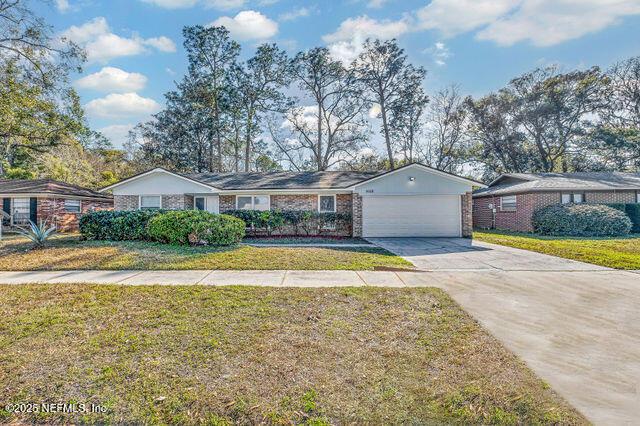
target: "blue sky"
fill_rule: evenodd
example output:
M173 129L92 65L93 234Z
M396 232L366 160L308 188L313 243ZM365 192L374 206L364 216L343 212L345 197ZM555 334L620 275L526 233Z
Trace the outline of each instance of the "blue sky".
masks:
M479 96L501 87L515 76L540 66L557 64L564 69L583 68L595 65L606 67L616 61L640 54L640 0L435 0L431 1L355 0L332 1L252 0L52 0L50 4L34 1L34 6L57 31L86 47L89 58L82 74L72 76L93 127L101 131L120 147L128 129L162 107L164 93L172 88L187 68L181 33L184 25L225 24L242 46L244 58L250 56L256 45L266 41L276 42L291 53L319 45L327 45L338 59L348 60L357 54L362 41L368 37L397 38L413 63L423 66L429 71L425 86L428 92L451 83L459 84L464 93Z

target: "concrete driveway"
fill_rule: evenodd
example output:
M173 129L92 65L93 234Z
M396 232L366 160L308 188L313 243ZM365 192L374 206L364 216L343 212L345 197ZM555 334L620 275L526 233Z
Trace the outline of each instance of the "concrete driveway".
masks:
M584 271L607 270L608 268L556 257L529 251L460 238L368 238L369 241L394 253L401 256L414 264L419 269L427 271L438 271L477 270L492 271L500 270L507 271Z
M534 371L595 424L636 424L640 416L640 274L620 271L533 252L463 239L430 238L380 238L371 241L405 258L429 273L399 274L406 285L441 287L508 348L522 358Z

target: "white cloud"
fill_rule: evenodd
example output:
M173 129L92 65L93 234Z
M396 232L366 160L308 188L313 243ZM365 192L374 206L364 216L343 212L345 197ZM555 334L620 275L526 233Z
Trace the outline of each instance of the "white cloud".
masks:
M204 2L207 7L209 7L221 10L229 10L242 8L245 4L245 0L205 0Z
M528 41L537 46L549 46L580 37L589 33L595 32L617 23L622 17L640 14L640 2L636 0L433 0L429 5L417 11L417 30L432 29L439 30L446 37L477 30L476 38L495 42L500 45L508 46L521 41Z
M312 9L308 7L300 7L302 8L295 9L291 11L284 13L279 16L279 21L293 21L299 18L306 17L310 16L312 12Z
M112 67L103 67L100 71L83 77L76 81L75 85L79 88L96 90L106 92L134 92L143 89L147 82L147 77L139 73L130 73L118 68Z
M98 62L105 63L112 59L117 57L138 55L147 51L146 46L150 46L164 52L170 52L175 51L175 45L171 40L164 36L147 39L135 35L130 38L120 36L112 33L106 20L104 17L98 17L79 26L71 26L60 35L83 46L87 52L88 62Z
M417 12L418 24L418 29L435 29L440 31L446 36L451 36L476 29L493 21L504 15L518 5L523 0L433 0L432 2Z
M148 3L167 9L177 9L193 7L198 1L196 0L142 0L146 3Z
M247 10L238 13L235 17L231 17L223 16L210 23L211 26L222 26L226 27L234 38L241 41L254 40L262 40L269 39L278 33L278 24L259 12L251 10Z
M526 0L517 11L494 22L477 34L477 39L494 41L500 45L512 45L517 42L529 40L533 44L537 46L551 46L569 40L578 38L589 33L596 32L616 23L624 16L640 14L640 2L636 0L540 0L536 1Z
M98 129L99 132L112 142L114 146L119 147L123 146L127 142L128 136L128 132L135 126L132 124L117 124L104 127Z
M174 42L169 38L164 36L156 37L146 39L144 42L145 45L151 46L162 52L167 52L171 53L176 51L176 46Z
M85 109L90 116L101 118L118 118L136 116L138 117L147 116L160 110L161 106L153 99L141 97L136 93L130 92L121 94L112 93L102 98L95 99L85 104Z
M180 9L193 7L198 4L211 8L222 10L238 9L244 6L245 0L142 0L142 1L167 9Z
M367 38L375 38L383 40L389 39L401 36L410 30L410 26L408 20L404 19L393 21L386 20L380 21L370 18L366 15L354 18L349 18L341 23L337 30L333 33L323 36L323 40L329 44L328 47L332 56L336 59L345 63L352 62L362 50L362 45Z
M68 0L56 0L55 3L56 8L59 12L63 13L69 10L70 6Z
M383 7L385 3L387 3L388 0L369 0L368 4L367 5L368 8L378 9Z
M424 53L427 53L431 55L436 65L441 66L446 65L446 61L451 55L450 51L446 45L442 42L436 42L433 46L429 48L424 50Z

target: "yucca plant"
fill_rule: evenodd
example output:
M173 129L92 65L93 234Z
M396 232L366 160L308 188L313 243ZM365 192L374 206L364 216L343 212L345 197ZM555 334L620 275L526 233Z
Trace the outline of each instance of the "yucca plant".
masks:
M47 221L40 221L39 225L37 225L33 222L29 220L29 228L18 228L17 232L31 240L33 242L34 248L42 248L45 244L48 239L55 231L55 226L48 226Z

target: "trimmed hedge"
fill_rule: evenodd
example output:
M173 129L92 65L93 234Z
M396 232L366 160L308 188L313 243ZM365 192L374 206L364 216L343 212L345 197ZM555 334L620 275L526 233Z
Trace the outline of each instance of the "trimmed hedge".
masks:
M615 204L605 204L608 206L614 208L623 212L628 216L632 223L631 233L640 233L640 203L631 203L627 204L617 203Z
M147 231L147 224L151 218L162 213L162 210L143 210L121 211L110 211L104 210L86 213L80 216L79 223L79 229L84 239L91 240L110 240L114 241L129 240L146 240L150 239Z
M293 228L294 235L311 235L320 234L329 227L330 228L348 224L351 220L351 215L347 213L320 213L315 211L305 210L264 211L244 210L228 210L223 213L229 215L242 219L245 222L251 233L256 233L263 232L270 236L274 231L280 231L283 226L287 225Z
M211 245L229 245L237 243L245 236L245 223L240 219L227 215L221 215L199 210L177 210L163 213L152 218L148 224L148 233L151 238L160 242L183 245L205 243Z
M604 205L585 204L571 204L567 205L554 205L543 207L534 211L532 218L532 224L535 232L544 235L569 236L620 236L628 234L632 226L631 219L621 210Z

